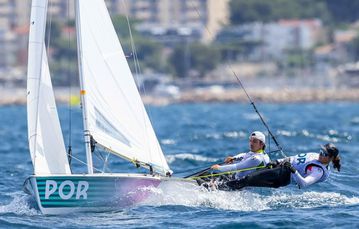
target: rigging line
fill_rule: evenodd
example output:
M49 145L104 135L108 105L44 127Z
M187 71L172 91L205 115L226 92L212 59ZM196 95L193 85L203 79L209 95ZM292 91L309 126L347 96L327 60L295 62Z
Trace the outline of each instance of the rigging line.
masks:
M71 158L72 158L81 163L82 164L87 166L88 164L87 163L72 155L71 154ZM102 173L104 171L100 171L102 170L95 168L97 167L92 166L94 170L95 170Z
M106 169L108 165L108 160L110 155L110 151L109 153L108 151L103 165L103 172L106 172Z
M137 53L136 47L135 47L133 39L132 31L129 20L128 13L128 9L125 0L122 0L122 3L125 10L125 15L128 27L130 39L131 48L134 60L135 67L135 71L137 75L139 74L141 70L139 65Z
M270 151L271 153L271 142L270 137L268 132L267 136L268 140L268 151L269 149L268 155Z
M126 0L122 0L122 3L126 13L125 14L129 31L131 46L132 51L134 60L136 74L137 82L139 82L139 74L141 73L141 69L139 64L137 52L134 42L132 34L132 31L128 15L128 9L126 4ZM153 153L150 146L149 138L147 137L148 129L146 118L146 109L143 105L143 119L146 133L144 133L144 137L145 137L150 159L152 162L153 157L152 153ZM142 89L144 95L147 95L145 88L143 83L142 87L140 83L139 87L140 91ZM162 152L158 142L157 147L158 152ZM148 119L150 119L151 113L150 115L150 110L148 113ZM164 164L163 159L162 157L162 164Z
M161 166L140 161L134 158L135 159L132 159L126 156L114 151L99 143L96 144L106 151L110 153L115 155L116 156L120 157L132 163L137 166L138 165L139 165L144 168L149 169L149 167L159 168L161 169L157 169L165 172L167 172L167 170Z
M105 169L106 169L108 164L108 160L110 153L108 150L107 153L106 157L104 157L101 151L97 148L95 148L95 151L93 153L97 158L103 162L103 168L102 173L106 172ZM106 150L105 148L104 150Z
M192 1L189 1L190 4L192 8L194 8L199 18L200 19L201 19L201 15L198 9L194 4ZM212 36L212 34L207 25L204 25L205 28L208 33L208 34Z
M110 67L108 67L111 73L111 78L113 78L117 87L117 88L122 94L125 99L126 97L127 95L124 93L120 86L121 84L117 81L116 77ZM132 104L128 101L130 100L124 99L130 109L135 113L135 111L131 105ZM101 50L99 43L95 39L95 44L97 49L100 50ZM97 75L91 71L91 68L92 67L87 68L90 70L93 76ZM89 66L87 62L85 61L81 64ZM107 67L110 64L106 61L104 61ZM94 37L93 33L94 34L92 30L91 29L91 33ZM106 103L106 100L102 100L105 101ZM101 98L103 98L102 95ZM101 54L103 55L102 52ZM93 80L95 80L94 78Z
M247 92L241 81L235 72L227 65L229 69L230 69L237 80L238 83L241 87L242 88L255 111L258 115L262 123L266 128L273 141L274 141L276 145L284 157L286 157L286 155L283 151L282 147L281 146L278 142L274 135L272 133L269 127L258 110L255 104Z
M52 10L49 10L49 22L48 20L49 29L47 35L47 53L49 53L50 39L51 35L52 23L52 19L53 15ZM49 0L50 4L49 3L48 9L52 8L53 1Z
M283 151L283 149L278 142L275 137L270 130L268 126L259 112L256 106L251 98L247 92L239 78L233 69L227 64L226 66L233 74L237 80L238 83L244 91L251 104L256 112L260 118L260 119L270 135L283 156L286 157L286 155ZM201 15L197 7L191 2L189 3L192 4L192 9L193 7L196 11L200 19L201 17ZM206 25L204 26L209 34L212 35L212 34L208 27Z
M198 176L185 178L183 179L188 180L195 180L203 178L216 177L224 175L230 175L238 172L242 172L251 170L255 170L265 168L267 167L264 165L261 166L258 166L242 169L230 171L218 173L205 175Z
M105 159L102 154L99 150L95 148L95 151L93 153L97 158L103 162L105 162Z
M69 167L71 164L71 157L70 157L72 153L72 113L71 102L72 86L71 79L70 74L71 76L70 67L71 64L69 60L67 68L69 83L69 88L68 95L69 99L68 106L69 112L68 110L69 120L69 127L68 146L68 153L67 151L69 162ZM70 9L69 4L70 6L70 0L67 0L67 14L68 20L70 17ZM68 28L68 50L70 51L71 46L70 37L70 32Z
M188 177L193 176L191 175L196 174L200 172L200 171L197 170L199 169L194 170L192 167L192 169L188 169L180 172L181 173L193 172L190 174L193 174L188 176ZM213 161L212 163L209 163L205 165L203 165L204 169L201 170L202 171L209 170L212 165L214 165ZM221 162L223 163L216 163L220 165L225 164L226 163Z

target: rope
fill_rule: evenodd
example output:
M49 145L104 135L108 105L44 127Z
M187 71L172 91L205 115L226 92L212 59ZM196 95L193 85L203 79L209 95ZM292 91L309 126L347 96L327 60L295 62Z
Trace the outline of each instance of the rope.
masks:
M103 168L102 172L107 172L104 170L106 170L108 162L109 154L110 154L108 151L106 157L104 157L101 151L97 150L97 149L96 147L93 153L93 155L94 155L100 160L103 162Z
M228 175L233 174L238 172L242 172L250 170L265 168L267 167L263 165L264 166L259 166L253 167L237 170L230 171L226 172L219 173L206 175L198 176L193 177L185 178L185 180L195 180L205 178L212 177L216 177L224 175Z
M47 53L49 53L50 42L51 34L52 24L52 20L53 14L51 10L47 10L49 11L49 16L48 29L49 27L47 34L47 45L46 50L47 48ZM51 1L49 1L50 5L49 3L48 9L51 8L52 8L53 2Z
M69 99L68 106L69 125L68 144L68 153L69 165L71 168L71 164L72 146L72 109L71 100L72 88L72 84L70 74L71 76L70 69L70 62L68 62L67 71L69 78L69 88L68 95ZM71 46L70 35L70 31L68 30L67 38L68 40L68 48L70 51ZM67 16L69 19L70 15L69 0L67 2Z
M108 165L108 159L110 155L110 152L108 152L105 159L103 166L103 172L106 172L106 169Z
M85 162L72 155L70 155L72 156L70 157L74 159L82 164L87 166L88 164ZM96 168L96 167L93 166L93 169L99 172L103 173L103 171L100 171L102 170Z
M125 10L125 15L127 23L130 39L130 43L132 52L131 54L133 58L135 70L135 73L134 77L138 84L140 92L141 91L146 96L147 96L147 92L145 87L144 85L144 81L143 79L142 85L138 83L140 83L139 76L142 72L140 64L138 59L137 50L134 42L130 21L128 11L127 1L126 0L122 0L122 4ZM152 152L155 150L151 150L151 146L150 141L148 137L146 137L146 143L149 154L149 156L151 160L156 156L158 156L158 152L162 152L160 145L158 143L156 146L157 152ZM143 118L145 129L144 136L148 132L148 128L152 128L150 123L150 126L147 125L146 118L146 110L147 112L148 118L151 122L152 117L151 110L144 107L143 114ZM161 159L162 165L166 165L167 163L164 157L160 157Z
M282 155L282 156L287 157L282 148L278 142L275 137L270 130L268 126L259 112L256 106L251 98L247 92L245 88L237 75L232 68L228 65L225 66L233 73L233 74L237 80L238 83L244 91L248 99L253 107L255 111L258 115L263 124L266 128L269 134L272 138ZM201 15L199 11L195 5L192 5L193 9L194 7L199 17L200 19L201 17ZM213 35L212 34L208 27L206 25L205 27L209 35Z
M266 128L269 134L272 138L282 155L282 156L287 157L285 153L283 152L282 148L275 137L272 133L269 127L258 110L256 106L251 98L247 92L241 81L235 72L227 65L228 68L230 69L237 80L237 82L241 87L245 93L247 97L250 102L250 103L253 107L255 111L259 117L262 123Z

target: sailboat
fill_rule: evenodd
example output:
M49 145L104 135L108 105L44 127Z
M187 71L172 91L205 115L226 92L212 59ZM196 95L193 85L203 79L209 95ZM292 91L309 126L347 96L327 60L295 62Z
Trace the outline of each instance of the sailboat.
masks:
M37 205L43 214L58 214L87 209L115 208L133 205L145 199L148 195L146 188L158 186L162 182L174 179L170 177L172 172L167 163L147 114L120 43L114 29L109 13L103 0L75 0L77 40L77 44L83 124L87 170L87 174L72 174L63 138L52 87L45 43L46 20L48 0L33 0L31 8L27 82L27 98L28 132L29 149L34 170L33 175L26 179L24 186L25 190L36 198ZM92 154L92 149L94 144L110 153L149 170L147 174L111 173L94 173Z

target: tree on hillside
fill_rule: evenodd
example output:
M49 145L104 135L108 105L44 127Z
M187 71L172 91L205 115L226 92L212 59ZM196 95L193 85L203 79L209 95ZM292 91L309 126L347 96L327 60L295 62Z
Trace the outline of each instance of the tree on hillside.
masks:
M118 36L122 39L128 39L130 36L130 29L129 29L126 17L121 15L117 15L112 18L112 21L116 32ZM131 30L132 36L138 36L138 32L134 29L133 29L138 22L139 22L138 20L130 19L129 22Z
M251 0L230 0L230 19L232 24L240 24L244 23L257 21L264 22L270 22L275 21L279 19L296 19L315 18L319 18L326 22L328 21L329 17L328 10L326 4L324 0L317 0L315 1L309 0Z
M354 61L359 61L359 33L356 38L352 41L349 48L352 50L352 53Z
M45 34L45 39L46 47L49 47L48 55L51 60L49 61L50 69L52 73L53 77L53 82L55 86L63 86L71 84L74 85L78 84L77 53L76 42L75 37L63 32L62 28L65 26L74 27L74 19L66 22L58 20L52 20L51 23L47 21L47 30Z
M121 15L118 15L112 18L113 24L117 34L119 36L121 44L123 47L126 56L129 56L128 61L132 71L135 72L134 63L133 61L134 55L132 48L132 45L134 45L139 63L141 69L146 68L150 68L158 72L164 72L167 66L164 61L162 61L161 55L163 48L161 44L142 35L134 28L139 21L138 20L130 19L130 23L131 31L128 27L128 23L126 17ZM131 36L132 34L133 44L131 44Z
M326 3L329 11L333 20L334 24L346 23L350 23L359 20L359 12L358 14L359 6L359 0L339 0L341 1L335 0L325 0Z
M176 76L184 78L184 77L188 77L189 70L195 70L198 74L199 77L204 77L205 75L216 67L220 60L220 53L218 49L214 47L208 45L204 45L199 43L195 43L191 44L182 44L176 47L170 57L169 63L173 66Z
M136 58L138 59L141 69L145 68L149 68L158 72L164 72L167 67L161 56L163 51L163 46L159 43L141 36L136 36L134 39L134 44L136 52ZM134 62L133 60L135 56L131 47L131 43L130 39L121 40L122 45L126 56L128 56L127 60L130 66L132 71L135 72L136 70L134 66Z
M303 51L305 50L297 49L290 49L286 50L287 59L286 61L287 61L286 65L292 68L299 68L303 69L307 67L311 67L311 66L313 63L313 54L311 50Z
M211 46L196 43L192 45L191 44L190 50L191 48L191 61L193 65L198 72L200 77L204 77L207 73L213 70L217 65L218 64L220 59L220 55L219 50Z

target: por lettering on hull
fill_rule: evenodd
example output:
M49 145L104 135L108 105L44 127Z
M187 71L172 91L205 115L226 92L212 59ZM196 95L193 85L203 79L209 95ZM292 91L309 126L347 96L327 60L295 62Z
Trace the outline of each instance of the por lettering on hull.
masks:
M45 191L45 198L46 200L51 199L51 196L55 196L57 191L59 197L63 200L67 200L71 199L74 195L75 193L75 197L78 201L78 199L87 199L87 192L89 188L89 183L86 181L78 181L77 186L70 180L66 180L62 182L59 182L59 183L54 180L46 180Z

